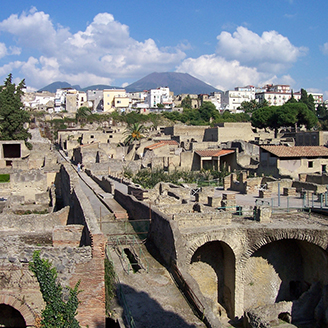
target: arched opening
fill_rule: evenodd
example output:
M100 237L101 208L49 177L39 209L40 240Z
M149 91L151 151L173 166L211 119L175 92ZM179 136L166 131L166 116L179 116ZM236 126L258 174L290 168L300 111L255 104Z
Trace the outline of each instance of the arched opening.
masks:
M197 249L192 258L189 272L197 282L203 295L205 296L212 305L213 312L220 316L227 316L232 319L235 311L234 305L235 285L235 258L232 250L226 243L218 241L213 241L205 244Z
M297 323L313 321L320 305L319 303L322 298L324 286L328 284L328 278L326 273L328 269L328 253L316 245L308 242L288 239L273 242L262 247L253 254L248 260L245 268L244 305L244 309L254 308L260 306L266 306L283 301L288 301L292 302L292 313L290 313L293 323Z
M18 310L17 310L11 306L4 304L0 304L0 327L15 328L27 328L26 323L23 317Z

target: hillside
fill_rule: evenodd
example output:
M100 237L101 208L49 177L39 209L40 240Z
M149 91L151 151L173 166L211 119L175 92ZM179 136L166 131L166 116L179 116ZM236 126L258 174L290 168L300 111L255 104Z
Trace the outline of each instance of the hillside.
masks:
M167 72L163 73L158 73L154 72L139 80L126 87L127 92L133 92L152 89L166 86L170 88L170 91L173 91L175 95L182 94L182 93L189 94L209 94L212 92L220 91L219 90L208 84L186 73Z

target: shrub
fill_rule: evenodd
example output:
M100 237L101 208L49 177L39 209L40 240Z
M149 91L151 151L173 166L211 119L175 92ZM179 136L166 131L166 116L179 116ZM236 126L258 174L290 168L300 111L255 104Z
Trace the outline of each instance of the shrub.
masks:
M0 183L9 182L10 180L10 174L0 174Z

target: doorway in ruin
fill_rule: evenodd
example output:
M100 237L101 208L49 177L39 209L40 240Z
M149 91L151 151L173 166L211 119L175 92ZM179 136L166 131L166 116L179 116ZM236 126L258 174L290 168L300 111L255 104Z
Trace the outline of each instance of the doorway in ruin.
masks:
M23 317L20 312L11 306L4 304L0 304L0 327L21 328L27 328L26 323Z
M314 315L323 293L323 286L328 285L328 277L326 273L328 270L328 253L321 248L309 242L292 239L285 239L265 245L258 250L248 259L244 272L244 309L254 308L260 306L264 306L284 301L289 301L293 302L291 316L294 323L314 320Z
M218 241L214 241L206 243L197 249L191 260L189 273L197 282L202 293L211 305L212 303L213 312L220 316L227 316L232 319L235 311L234 306L235 284L235 257L232 250L226 243Z

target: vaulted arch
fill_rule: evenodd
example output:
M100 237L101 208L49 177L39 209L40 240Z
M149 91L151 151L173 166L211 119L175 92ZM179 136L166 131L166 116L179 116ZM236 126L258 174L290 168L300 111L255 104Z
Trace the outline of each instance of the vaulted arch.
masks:
M226 243L219 241L212 241L204 244L195 251L190 261L189 272L197 282L203 295L207 298L212 306L214 312L221 316L225 312L230 318L234 317L235 272L235 257L233 251Z
M0 293L0 310L2 305L2 311L7 311L17 317L17 322L22 322L21 320L23 319L25 323L25 327L27 327L35 325L36 314L35 316L35 314L27 304L22 300L13 295L4 293ZM13 326L16 327L22 327L20 326ZM0 324L2 324L1 322L0 320Z

